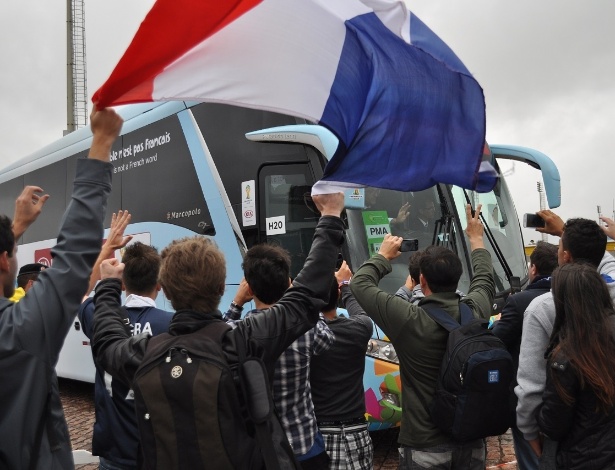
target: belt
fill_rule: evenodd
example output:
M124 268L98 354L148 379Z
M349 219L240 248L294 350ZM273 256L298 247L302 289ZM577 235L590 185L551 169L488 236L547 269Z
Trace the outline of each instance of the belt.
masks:
M359 417L355 418L351 418L346 420L330 421L318 421L318 427L325 426L339 426L346 425L365 424L366 422L365 417Z
M341 434L352 433L360 431L367 431L367 422L364 421L363 423L359 424L330 425L319 425L319 429L322 433L327 435L336 434Z

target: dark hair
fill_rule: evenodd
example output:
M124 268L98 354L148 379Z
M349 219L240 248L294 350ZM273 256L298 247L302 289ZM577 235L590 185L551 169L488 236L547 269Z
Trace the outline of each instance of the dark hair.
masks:
M558 258L557 254L558 250L558 246L542 241L538 241L535 248L530 256L530 263L535 266L539 275L549 276L558 265Z
M420 281L420 262L422 251L421 250L414 252L409 256L408 269L410 276L417 285Z
M459 280L462 274L463 270L461 262L459 258L454 252L447 248L440 246L429 246L423 252L419 260L420 272L424 277L433 293L448 292L455 292L457 288Z
M161 256L162 260L159 279L165 294L175 310L189 309L197 312L208 313L217 309L224 291L226 276L226 266L224 256L213 241L201 236L194 236L175 240L162 251Z
M615 403L615 343L613 339L610 318L615 312L607 286L592 264L581 262L572 262L558 268L553 272L552 287L556 316L550 342L554 354L561 350L574 368L584 389L587 384L594 390L599 402L599 408L610 410ZM558 374L552 374L553 381L559 395L565 403L572 404L573 398L558 380Z
M125 286L128 292L140 295L145 295L150 293L157 285L161 262L161 258L156 249L140 242L136 242L125 248L122 258L122 261L125 265L122 277Z
M18 287L22 288L26 287L29 281L36 281L38 278L39 273L28 273L26 274L21 274L17 276L17 283Z
M13 252L15 245L15 238L12 229L12 222L10 218L4 215L0 215L0 253L7 252L9 257L13 257Z
M603 230L595 221L581 218L574 218L569 220L565 223L563 234L561 239L563 249L569 252L573 261L585 261L597 268L601 261L606 249L607 237Z
M337 281L335 277L332 277L331 282L331 286L329 295L329 299L326 305L322 308L322 312L326 312L330 311L334 309L338 306L339 294L339 290Z
M266 304L274 304L281 298L289 286L290 267L291 261L289 253L286 250L279 246L263 243L254 246L248 250L244 258L242 265L244 276L255 297L262 302Z

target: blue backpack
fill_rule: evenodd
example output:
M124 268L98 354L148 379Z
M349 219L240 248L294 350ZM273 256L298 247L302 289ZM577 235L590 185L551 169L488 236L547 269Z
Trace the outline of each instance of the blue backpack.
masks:
M486 320L474 318L472 311L466 304L460 303L461 324L457 323L444 309L428 305L421 306L433 320L449 332L447 345L441 366L434 398L427 408L435 425L458 442L463 442L503 434L510 427L509 388L514 376L514 371L512 359L503 342L488 329Z

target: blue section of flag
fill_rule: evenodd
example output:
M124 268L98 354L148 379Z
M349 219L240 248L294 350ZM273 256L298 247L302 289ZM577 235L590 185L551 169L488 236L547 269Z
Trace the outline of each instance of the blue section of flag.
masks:
M392 33L373 12L345 21L347 33L335 79L320 123L333 131L341 141L340 148L325 170L323 180L348 182L404 191L418 191L442 182L472 189L490 190L495 182L494 173L479 183L479 171L485 136L485 104L482 89L451 50L416 17L410 15L411 46Z

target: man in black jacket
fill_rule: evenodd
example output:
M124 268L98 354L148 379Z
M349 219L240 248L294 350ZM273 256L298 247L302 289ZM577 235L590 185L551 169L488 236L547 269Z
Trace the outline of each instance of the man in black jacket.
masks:
M551 274L558 264L557 251L557 246L540 241L530 256L529 276L530 282L525 290L509 297L502 311L500 320L495 323L493 331L505 344L512 357L515 373L515 379L511 385L509 398L511 403L511 426L518 465L521 470L533 470L538 469L538 458L515 424L517 399L514 388L517 384L516 373L518 368L524 312L533 299L549 291L551 287Z
M314 327L329 296L330 280L335 268L339 248L343 240L343 225L340 216L344 204L343 193L313 196L314 201L322 215L316 229L311 249L304 266L282 298L264 315L250 316L225 333L220 342L228 365L237 364L238 349L245 349L248 356L262 359L270 378L278 356L296 339ZM171 335L177 336L196 332L214 322L224 322L218 308L225 284L225 265L223 255L208 238L194 237L175 241L161 253L163 260L160 276L160 282L167 297L176 311L169 329ZM123 325L120 302L122 265L115 260L104 261L101 267L102 280L96 288L93 350L101 366L112 375L131 384L147 350L150 337L146 335L130 336ZM203 401L195 404L195 419L202 420L219 412L217 401ZM200 463L190 463L191 468L198 468L204 462L210 462L210 449L204 446L198 450ZM242 468L262 468L262 462L256 457L252 462L242 462ZM174 453L174 443L179 437L171 431L170 442L161 443ZM231 456L236 451L232 443L224 443L224 451ZM278 434L274 443L279 449L286 437ZM200 442L209 442L210 435L198 436ZM291 462L286 462L280 467L289 468ZM276 429L283 432L277 421ZM139 419L150 420L149 415ZM278 457L285 452L278 450ZM153 414L164 413L163 409ZM156 426L153 419L150 426ZM138 426L142 430L142 420Z

